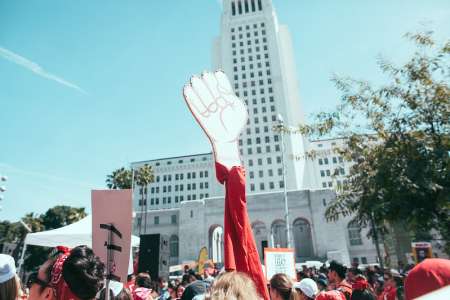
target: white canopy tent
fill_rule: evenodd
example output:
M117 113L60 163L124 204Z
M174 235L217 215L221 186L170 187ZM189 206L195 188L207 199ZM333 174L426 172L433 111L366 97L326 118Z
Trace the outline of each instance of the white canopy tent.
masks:
M86 245L92 248L92 216L90 215L74 223L57 229L33 233L28 233L25 239L22 254L19 262L18 273L22 265L26 249L28 245L42 246L47 247L55 247L60 245L72 248L81 245ZM138 247L140 242L140 238L136 236L132 235L131 240L131 247Z

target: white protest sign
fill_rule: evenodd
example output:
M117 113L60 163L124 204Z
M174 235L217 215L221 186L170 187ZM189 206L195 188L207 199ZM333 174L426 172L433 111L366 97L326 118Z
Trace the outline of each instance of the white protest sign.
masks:
M130 260L132 220L132 193L130 189L125 190L95 190L91 191L92 210L92 247L95 254L101 258L105 265L109 265L109 269L108 274L112 275L111 279L125 283L127 282L127 278ZM109 248L109 258L107 248Z
M239 153L238 139L241 132L246 124L248 117L247 108L242 100L236 96L228 79L223 71L218 71L214 72L205 72L200 76L193 76L188 84L183 87L183 93L186 103L192 114L206 134L212 144L215 160L230 169L233 166L241 166L241 159Z
M283 273L292 279L296 279L295 262L294 253L294 249L290 248L264 248L264 254L266 275L266 279L269 280L273 277L272 276L278 273Z

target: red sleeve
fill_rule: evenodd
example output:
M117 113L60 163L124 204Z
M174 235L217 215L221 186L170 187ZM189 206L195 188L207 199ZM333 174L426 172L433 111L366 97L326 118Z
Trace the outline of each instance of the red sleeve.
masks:
M253 279L257 290L265 300L269 300L269 296L265 279L260 262L259 256L254 239L250 221L248 216L245 189L245 169L239 166L232 167L230 171L224 166L216 162L216 176L219 182L225 185L225 204L224 227L224 236L225 268L228 272L234 270L245 273Z

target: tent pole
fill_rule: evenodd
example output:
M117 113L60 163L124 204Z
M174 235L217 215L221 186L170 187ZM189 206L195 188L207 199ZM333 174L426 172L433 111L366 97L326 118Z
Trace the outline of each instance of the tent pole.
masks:
M24 262L24 258L27 246L27 245L25 242L22 250L21 257L20 256L17 272L17 274L20 274L22 266Z

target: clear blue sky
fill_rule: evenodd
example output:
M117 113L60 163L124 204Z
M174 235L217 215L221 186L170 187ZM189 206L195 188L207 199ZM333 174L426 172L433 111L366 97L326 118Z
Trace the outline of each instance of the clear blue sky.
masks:
M211 151L207 141L187 110L181 96L181 88L191 75L210 68L212 39L219 34L221 6L219 0L109 1L89 0L71 1L49 0L0 0L0 173L9 176L0 219L16 220L28 212L42 213L54 205L84 206L90 212L90 188L103 188L106 174L133 161L206 152ZM405 32L426 28L435 30L438 39L450 38L450 2L446 0L319 1L273 0L280 23L288 24L293 36L302 103L307 114L335 106L339 96L329 79L332 73L380 81L374 58L380 53L397 61L405 59L412 49L402 36Z

